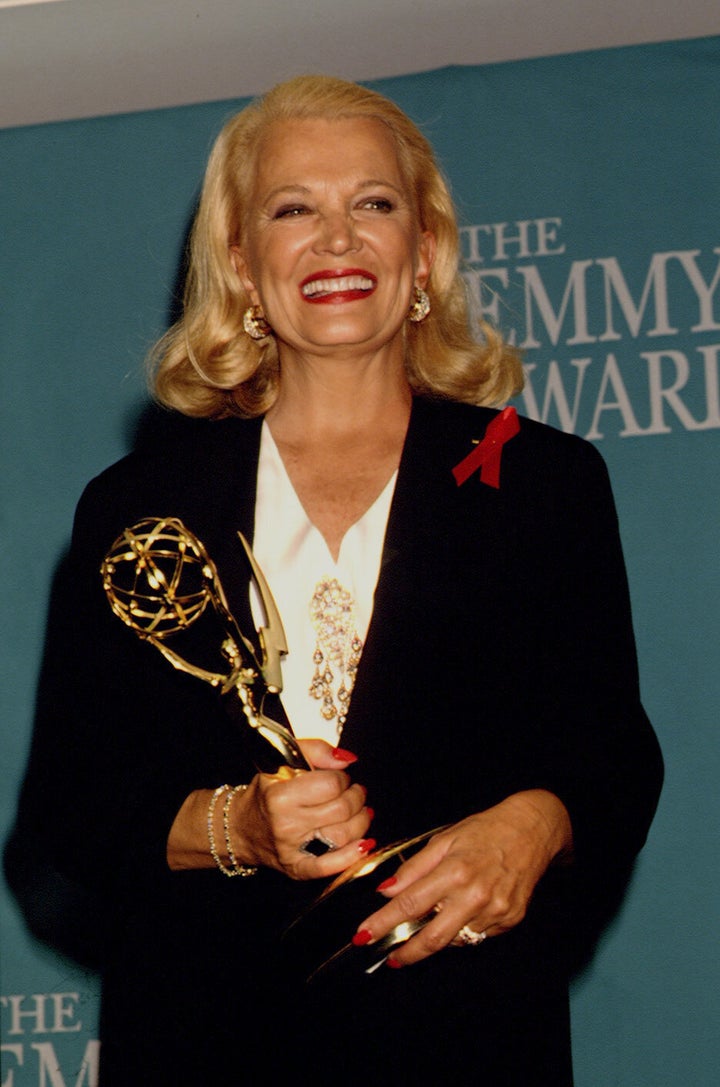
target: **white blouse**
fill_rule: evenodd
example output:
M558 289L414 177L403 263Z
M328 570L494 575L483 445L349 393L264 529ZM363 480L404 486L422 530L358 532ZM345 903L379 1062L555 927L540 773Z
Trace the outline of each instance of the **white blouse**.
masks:
M321 737L336 746L340 733L337 716L328 720L322 715L323 700L309 693L316 671L315 655L319 647L325 650L319 671L323 674L329 664L333 681L320 686L331 693L334 706L341 707L338 696L344 677L342 661L331 660L326 639L311 615L311 602L324 583L329 590L322 599L342 600L341 632L354 633L364 643L372 614L374 593L379 574L382 548L397 475L396 471L376 501L344 535L336 563L321 533L309 519L293 487L266 421L262 429L258 471L253 552L266 578L282 618L289 650L282 663L283 702L294 732L300 737ZM262 621L262 609L253 590L253 614L257 625Z

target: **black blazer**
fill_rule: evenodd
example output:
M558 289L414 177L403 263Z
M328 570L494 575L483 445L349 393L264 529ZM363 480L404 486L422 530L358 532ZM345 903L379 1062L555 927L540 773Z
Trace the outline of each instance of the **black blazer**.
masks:
M615 514L604 464L596 450L581 440L527 420L503 449L499 488L490 487L476 475L458 487L451 471L486 433L492 410L416 398L393 498L373 612L342 743L359 755L355 771L377 813L372 832L383 843L461 818L523 788L542 787L554 791L567 806L574 830L575 864L543 880L527 919L512 933L465 955L451 951L376 984L370 996L346 995L319 1010L304 994L293 1002L293 1018L306 1032L339 1016L340 1033L352 998L374 1035L387 1035L387 1014L392 1014L392 1046L374 1046L388 1069L399 1049L420 1053L419 1066L427 1076L431 1052L446 1077L456 1051L459 1070L473 1067L468 1046L479 1047L486 1067L523 1067L489 1083L568 1084L567 976L574 933L596 916L601 893L622 884L646 836L663 776L657 743L640 703L629 603ZM252 537L261 420L179 423L91 482L78 508L72 550L53 608L34 745L16 833L25 859L42 842L42 854L65 878L98 891L117 913L106 968L106 1054L128 1052L128 1034L140 1035L137 1002L126 997L150 962L163 1007L174 1008L158 1031L178 1039L177 993L200 988L215 1051L234 971L241 962L270 1001L278 1001L274 961L277 930L317 891L266 871L253 880L225 880L216 872L171 875L164 860L167 832L184 797L194 789L250 779L254 769L210 686L177 671L110 614L98 573L102 557L123 528L149 516L178 516L202 539L217 566L231 606L244 632L251 630L246 577L235 532ZM463 1024L445 1049L417 1045L442 1015ZM262 1016L248 1019L248 1032L268 1059ZM325 1032L316 1079L328 1067ZM542 1078L537 1068L557 1068L557 1078ZM228 949L228 932L247 929ZM195 1019L182 1036L199 1037ZM130 1082L127 1066L112 1082ZM235 1015L226 1023L229 1035L238 1029ZM478 1035L479 1018L493 1028ZM510 1044L517 1034L533 1043Z

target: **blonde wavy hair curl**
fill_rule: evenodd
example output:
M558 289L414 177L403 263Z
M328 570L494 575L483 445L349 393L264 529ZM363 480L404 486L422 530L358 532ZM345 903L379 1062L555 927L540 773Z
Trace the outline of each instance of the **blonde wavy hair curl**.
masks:
M254 416L266 412L276 398L280 374L277 345L272 334L260 341L251 340L243 329L243 314L251 303L232 265L230 246L241 245L258 159L266 132L275 122L297 119L377 118L391 130L409 192L414 193L419 228L434 233L438 247L427 288L431 303L430 315L419 324L406 322L406 368L410 386L417 393L477 404L501 404L522 388L522 370L518 353L485 321L476 321L475 335L471 330L465 286L459 271L458 229L453 204L427 139L395 103L368 88L336 78L314 75L295 78L278 85L226 122L211 152L189 245L189 261L182 318L156 344L148 357L153 391L159 403L197 417Z

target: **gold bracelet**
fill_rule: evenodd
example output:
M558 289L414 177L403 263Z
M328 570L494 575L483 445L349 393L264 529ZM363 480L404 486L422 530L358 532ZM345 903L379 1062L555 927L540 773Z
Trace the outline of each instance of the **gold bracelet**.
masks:
M227 783L215 789L209 802L207 821L207 829L210 852L217 866L223 874L229 877L254 875L258 868L247 866L239 865L230 846L229 823L229 812L230 804L236 793L247 789L249 785L240 785L232 789ZM228 855L232 863L232 868L226 866L219 855L216 846L214 831L214 814L217 801L225 792L230 793L225 802L223 816L223 824Z
M223 827L227 854L233 870L225 870L227 875L251 876L257 873L257 867L245 865L238 863L231 845L229 818L231 804L236 795L244 793L249 788L249 784L240 784L231 789L224 802L223 817Z
M221 871L226 871L225 867L217 852L214 833L214 815L216 803L219 798L222 794L230 789L229 785L225 784L216 788L212 795L209 803L207 819L207 831L211 856Z

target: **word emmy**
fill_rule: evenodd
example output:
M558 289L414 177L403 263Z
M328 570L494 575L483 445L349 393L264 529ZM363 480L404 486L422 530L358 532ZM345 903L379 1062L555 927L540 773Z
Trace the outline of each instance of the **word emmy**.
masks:
M461 229L465 279L476 316L489 317L526 353L525 414L596 441L610 431L622 437L641 437L670 433L676 427L692 432L720 428L720 342L720 249L670 248L642 257L635 253L633 267L626 267L615 255L569 260L560 216L507 223L478 224Z

